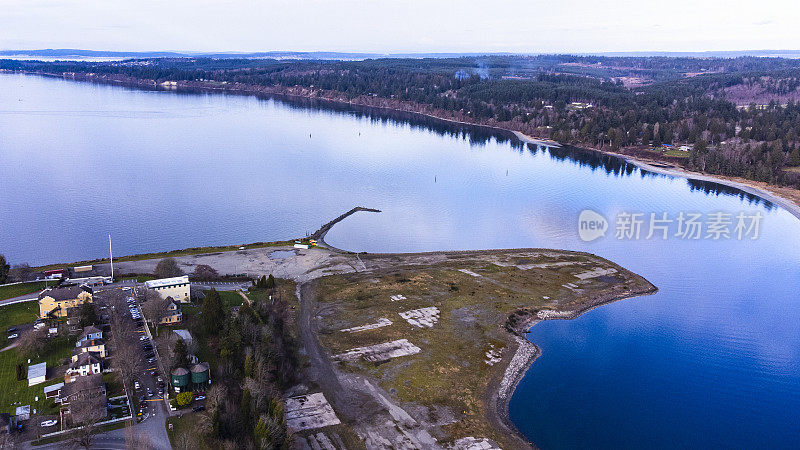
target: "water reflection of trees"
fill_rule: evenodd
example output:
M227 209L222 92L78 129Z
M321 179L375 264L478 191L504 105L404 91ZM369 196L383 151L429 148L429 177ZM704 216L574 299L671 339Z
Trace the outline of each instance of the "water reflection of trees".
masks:
M618 176L631 176L638 172L642 178L671 176L642 169L621 158L598 151L565 145L561 147L554 147L522 142L510 131L488 127L459 123L427 116L423 114L373 107L351 105L329 100L277 95L262 95L258 97L272 99L291 109L316 111L368 120L371 124L408 126L412 129L432 132L441 136L465 140L472 146L484 146L491 142L508 145L513 149L523 152L527 149L533 156L543 151L555 160L570 162L593 171L602 170L608 175ZM761 205L770 210L775 207L774 203L739 189L715 182L687 179L687 183L691 191L700 191L708 195L727 195L736 197L751 204Z
M667 178L672 176L664 174L641 169L619 157L592 150L569 146L557 147L546 147L528 143L528 150L534 155L546 149L552 159L563 161L569 161L581 167L589 167L592 171L603 170L606 174L616 176L631 176L638 171L642 178L654 177ZM692 179L686 179L687 184L692 192L699 191L709 195L724 195L733 196L752 205L763 205L768 211L776 207L773 203L760 197L731 186L715 182Z

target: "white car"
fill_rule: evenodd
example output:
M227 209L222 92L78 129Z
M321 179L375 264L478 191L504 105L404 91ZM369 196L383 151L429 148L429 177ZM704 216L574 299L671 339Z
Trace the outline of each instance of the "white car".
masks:
M142 335L140 338L141 341L145 341L149 339L148 338L146 335Z
M18 333L14 333L10 335L9 334L8 339L14 339L19 337Z
M48 420L41 422L41 426L44 427L48 427L53 426L57 424L57 420L51 420Z
M135 381L134 386L135 390L136 390L140 389L140 385L138 381Z

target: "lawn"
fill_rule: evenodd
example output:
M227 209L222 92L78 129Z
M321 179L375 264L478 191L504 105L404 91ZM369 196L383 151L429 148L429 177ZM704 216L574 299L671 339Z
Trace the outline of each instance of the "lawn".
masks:
M210 448L203 440L196 431L197 427L197 423L200 418L200 414L190 413L186 413L180 416L174 416L167 419L165 424L172 448L179 448L178 443L179 435L181 440L186 440L189 445L188 448ZM172 429L168 428L171 423Z
M164 252L158 252L123 256L115 258L115 261L136 261L150 259L158 259L172 257L193 255L237 250L243 247L246 249L292 245L294 240L287 241L261 242L241 245L194 247L185 249L175 250ZM34 270L45 271L43 270L59 269L68 266L109 263L109 261L106 257L101 259L90 260L60 264L52 264L44 266L35 267Z
M74 345L73 339L67 336L50 339L39 357L30 359L32 364L43 362L47 363L48 380L43 383L29 387L26 379L18 381L16 377L16 367L18 363L23 364L23 375L27 378L28 358L20 356L16 348L11 349L0 352L0 412L14 413L16 406L29 404L40 412L44 411L48 414L55 414L58 410L52 400L45 400L43 388L63 381L63 378L52 375L65 359L70 356L70 352ZM39 400L35 401L37 395Z
M32 282L9 285L4 286L0 286L0 300L3 300L36 292L43 290L46 286L46 283L42 281ZM50 284L56 284L54 282Z
M683 151L679 150L669 150L663 153L666 156L681 157L688 158L690 152Z
M0 306L0 334L0 348L4 348L7 344L7 336L6 332L10 327L33 322L38 316L39 311L38 302L34 301L30 301L3 306Z
M230 308L237 306L241 306L244 300L242 296L236 291L218 291L224 308L226 312L230 312Z

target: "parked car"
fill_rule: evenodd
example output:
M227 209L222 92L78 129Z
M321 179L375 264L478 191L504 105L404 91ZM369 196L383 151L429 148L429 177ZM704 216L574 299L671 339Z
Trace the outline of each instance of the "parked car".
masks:
M206 410L204 405L199 405L194 407L193 406L193 411L198 412Z
M139 390L141 387L138 381L136 381L135 380L134 385L135 390Z
M7 332L10 333L12 333L18 330L17 327L13 326L9 328L8 328Z
M48 420L41 422L41 426L44 427L48 427L56 425L58 423L57 420L51 420Z
M149 338L145 335L142 335L140 338L141 341L147 341L148 339Z
M19 334L18 333L14 333L8 336L9 341L10 339L14 339L19 337Z
M33 325L34 330L35 329L38 330L45 327L46 325L46 324L42 322L38 322Z
M205 395L200 395L196 397L195 396L195 400L199 401L201 400L205 400Z

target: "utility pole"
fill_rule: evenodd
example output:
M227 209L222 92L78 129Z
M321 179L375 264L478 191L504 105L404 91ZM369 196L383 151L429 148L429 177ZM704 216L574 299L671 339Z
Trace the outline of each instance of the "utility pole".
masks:
M111 236L109 233L108 237L109 241L109 253L110 257L111 273L111 280L113 284L114 278L113 255L112 251L111 240Z

